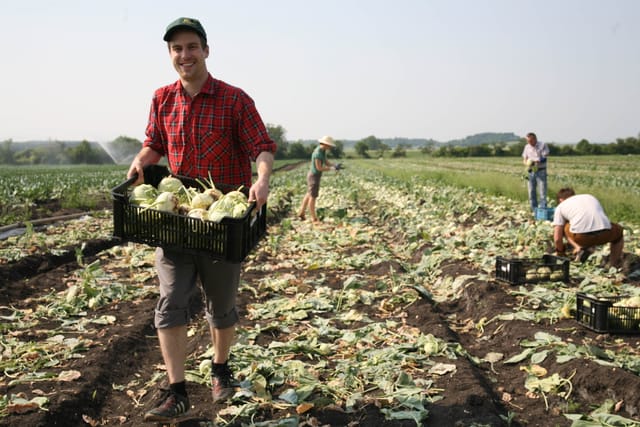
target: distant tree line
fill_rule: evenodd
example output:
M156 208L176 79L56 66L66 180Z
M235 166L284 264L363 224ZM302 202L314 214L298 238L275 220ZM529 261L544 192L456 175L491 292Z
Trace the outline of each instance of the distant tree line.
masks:
M286 131L282 126L278 125L267 124L267 130L270 136L276 143L278 148L274 158L279 159L309 159L317 144L310 144L302 141L288 142L286 138ZM367 158L372 156L372 153L378 157L384 156L387 152L392 151L391 156L396 157L406 156L406 150L412 147L409 143L398 142L393 151L389 145L372 135L356 142L354 146L355 153L361 156ZM330 156L336 158L341 158L345 157L344 142L336 139L336 147L331 150Z
M418 148L422 153L437 157L499 157L520 156L527 142L525 138L520 138L511 133L485 133L467 137L463 139L441 144L433 140L426 140L419 148L398 138L394 140L395 146L391 147L382 140L372 135L355 142L353 146L356 155L365 158L390 156L391 157L406 157L407 150ZM548 143L551 155L558 156L593 155L640 154L640 134L639 137L618 138L615 142L607 144L591 144L588 140L584 139L574 145ZM301 141L293 143L286 142L286 131L280 126L268 125L267 129L270 135L278 144L277 159L296 158L307 159L311 154L316 145L305 144ZM338 147L332 151L331 155L340 158L345 156L343 141L337 141ZM483 144L478 141L489 141Z
M46 164L51 165L74 164L128 164L141 147L142 142L134 138L121 136L112 141L103 145L110 151L106 152L102 145L84 140L78 143L71 143L56 141L35 144L16 144L10 139L0 143L0 164L19 165L31 165ZM491 134L487 133L468 137L456 142L464 145L457 145L452 142L440 144L433 140L425 140L419 148L402 138L392 139L393 147L373 135L368 136L355 142L353 146L356 155L364 158L389 156L394 157L405 157L408 150L418 148L422 153L436 157L497 157L520 156L526 143L525 138L519 138L514 142L504 141L514 134ZM640 134L639 137L618 138L615 142L607 144L592 144L585 139L574 145L548 143L551 155L558 156L621 154L640 154ZM280 125L266 124L267 132L277 144L276 159L309 159L317 144L302 141L288 142L286 136L286 130ZM335 158L345 158L345 143L336 139L336 146L329 155ZM477 141L486 141L496 137L496 142L477 143ZM471 141L476 141L476 145L469 145ZM17 150L22 145L26 147Z
M638 138L633 137L623 138L619 138L614 142L607 144L591 144L588 140L583 139L575 145L567 144L560 145L551 143L547 143L551 155L558 156L592 155L633 154L640 154L640 134ZM524 138L520 138L518 142L509 144L502 142L490 144L483 144L472 146L455 146L449 145L436 148L432 146L422 148L422 152L437 157L489 157L512 156L520 156L527 142Z
M281 125L267 124L266 126L268 134L277 145L277 150L275 154L275 159L309 159L313 151L317 146L317 144L310 144L300 140L293 142L289 142L286 137L286 131ZM331 157L338 158L344 157L344 143L339 140L335 140L336 147L331 150Z

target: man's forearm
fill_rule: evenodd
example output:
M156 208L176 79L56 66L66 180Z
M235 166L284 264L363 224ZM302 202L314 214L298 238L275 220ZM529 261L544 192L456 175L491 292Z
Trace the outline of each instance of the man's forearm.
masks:
M554 243L556 251L556 252L561 253L565 251L564 243L563 239L564 235L563 228L555 225L554 230Z
M269 181L273 166L274 158L273 154L269 152L261 152L256 159L256 169L258 177L258 180L264 180Z
M136 157L137 160L145 166L151 164L155 164L161 159L162 155L157 152L149 147L143 147L140 151Z
M256 201L258 209L266 202L269 194L269 181L272 170L274 157L272 153L268 152L261 152L257 157L255 161L256 163L256 169L258 177L249 190L249 201Z

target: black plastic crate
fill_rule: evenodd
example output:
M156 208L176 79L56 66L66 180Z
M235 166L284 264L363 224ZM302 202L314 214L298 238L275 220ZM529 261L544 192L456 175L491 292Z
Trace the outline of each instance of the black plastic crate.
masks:
M632 334L640 334L640 308L634 307L617 307L613 304L625 298L621 296L613 297L598 297L579 292L576 301L576 319L579 323L596 332L603 333Z
M541 259L525 258L508 258L497 256L495 266L495 273L496 279L515 285L527 283L533 283L553 281L559 281L568 282L570 278L569 273L570 262L567 258L546 254Z
M193 254L207 255L215 259L236 263L243 261L266 233L266 203L259 211L255 209L255 201L242 218L223 218L219 223L151 209L146 209L129 203L129 188L137 178L131 178L112 189L114 229L113 234L123 240L151 245L185 252ZM145 182L156 186L163 175L169 175L162 173L162 169L156 169L148 177L145 169ZM187 187L203 188L198 182L192 179L176 175ZM215 186L224 193L238 188L220 184Z

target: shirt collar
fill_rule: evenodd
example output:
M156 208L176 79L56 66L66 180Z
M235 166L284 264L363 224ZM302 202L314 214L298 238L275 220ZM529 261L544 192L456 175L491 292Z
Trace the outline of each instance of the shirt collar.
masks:
M200 91L200 93L206 93L210 95L213 95L215 91L216 84L216 80L214 79L210 73L209 72L208 77Z
M204 84L199 93L206 93L210 95L214 94L217 83L216 85L217 80L214 79L210 73L208 73L208 77ZM185 94L184 89L180 80L177 80L174 84L174 88L178 93Z

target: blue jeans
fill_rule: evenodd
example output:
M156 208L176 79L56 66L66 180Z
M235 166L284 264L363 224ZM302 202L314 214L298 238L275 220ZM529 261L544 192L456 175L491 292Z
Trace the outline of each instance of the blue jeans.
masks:
M528 195L532 211L535 211L536 207L547 208L547 176L546 167L535 172L529 172L528 181ZM538 199L537 195L539 195L539 204Z

